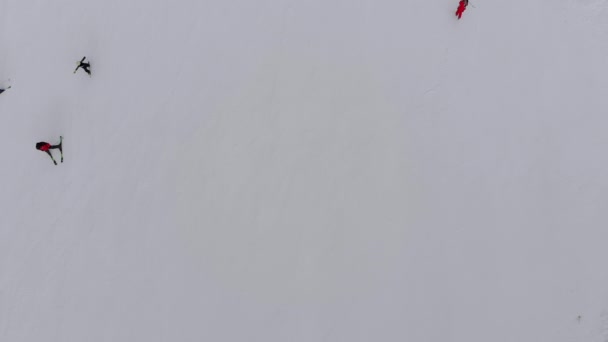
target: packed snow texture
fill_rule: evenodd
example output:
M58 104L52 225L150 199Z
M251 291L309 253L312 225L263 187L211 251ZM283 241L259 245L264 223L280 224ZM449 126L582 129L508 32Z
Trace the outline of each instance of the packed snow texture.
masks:
M0 79L13 87L0 95L0 140L4 146L0 200L0 342L246 341L250 342L491 341L607 342L608 338L608 153L608 0L474 1L459 21L454 16L457 0L424 1L130 0L2 0L0 6ZM64 135L65 162L56 166L34 146L37 141L57 142ZM91 61L93 77L74 69L83 55Z

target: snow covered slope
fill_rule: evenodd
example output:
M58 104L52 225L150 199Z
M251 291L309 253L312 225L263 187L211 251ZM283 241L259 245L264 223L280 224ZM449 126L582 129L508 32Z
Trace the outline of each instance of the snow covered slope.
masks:
M0 82L10 78L13 88L0 95L0 140L4 147L0 191L0 342L258 341L494 341L608 341L608 210L608 133L608 0L475 1L459 22L454 17L457 0L423 1L317 0L151 1L1 0L0 5ZM55 142L64 135L65 163L56 166L33 146L40 140ZM93 77L72 70L83 55L91 60Z

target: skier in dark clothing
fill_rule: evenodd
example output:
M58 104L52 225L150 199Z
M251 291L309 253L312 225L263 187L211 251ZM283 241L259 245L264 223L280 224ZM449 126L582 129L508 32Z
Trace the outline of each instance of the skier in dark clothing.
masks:
M85 72L91 76L90 65L90 63L83 61L87 58L85 57L87 56L83 57L74 71L74 74L80 68L82 68Z
M62 143L62 136L60 136L60 143L57 145L51 145L50 143L44 142L40 142L36 143L36 149L47 153L50 157L54 163L56 165L58 164L57 163L52 155L50 151L52 149L59 149L61 154L61 162L63 162Z
M464 11L465 11L469 1L467 0L460 0L459 5L456 12L456 16L460 19Z

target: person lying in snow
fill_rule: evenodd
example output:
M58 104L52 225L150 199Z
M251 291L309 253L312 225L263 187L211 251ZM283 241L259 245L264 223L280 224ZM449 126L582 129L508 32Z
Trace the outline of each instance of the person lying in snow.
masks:
M50 151L52 149L59 149L61 154L61 162L63 163L62 142L62 136L60 136L60 143L57 145L51 145L50 143L44 142L40 142L36 143L36 149L47 153L50 157L54 163L56 165L58 164L57 163L52 155Z

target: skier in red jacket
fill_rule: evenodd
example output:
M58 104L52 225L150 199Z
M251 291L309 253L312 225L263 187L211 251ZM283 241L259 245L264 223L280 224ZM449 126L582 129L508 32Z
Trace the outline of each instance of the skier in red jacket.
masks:
M58 164L57 163L52 155L50 151L52 149L59 149L61 154L61 162L63 162L62 143L62 136L60 136L60 143L57 145L52 145L46 142L38 142L36 145L36 149L47 153L50 157L54 163L56 165Z
M468 5L468 0L460 0L459 5L455 14L457 16L459 20Z

